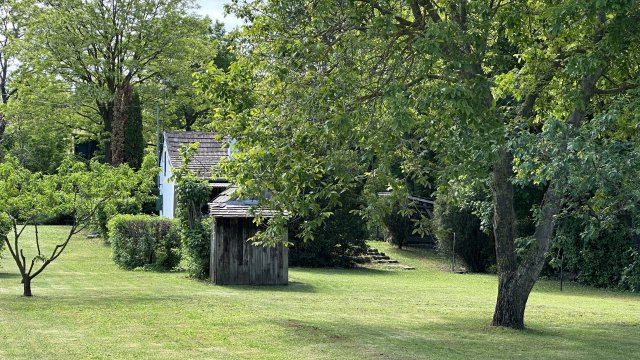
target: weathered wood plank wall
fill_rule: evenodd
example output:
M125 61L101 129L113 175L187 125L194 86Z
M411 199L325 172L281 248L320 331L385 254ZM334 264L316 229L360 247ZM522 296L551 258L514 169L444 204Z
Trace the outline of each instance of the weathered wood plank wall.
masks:
M255 246L246 241L258 231L251 218L214 218L211 244L210 273L212 282L219 285L233 285L250 284L261 285L288 284L288 248L281 244L274 247Z

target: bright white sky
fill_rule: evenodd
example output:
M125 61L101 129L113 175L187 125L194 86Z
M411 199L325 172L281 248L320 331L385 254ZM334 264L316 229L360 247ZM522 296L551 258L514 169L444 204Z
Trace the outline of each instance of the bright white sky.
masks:
M200 9L196 12L204 16L207 15L213 20L217 20L223 22L227 31L239 26L244 22L232 15L225 15L224 4L230 2L227 0L197 0L196 2L200 5Z

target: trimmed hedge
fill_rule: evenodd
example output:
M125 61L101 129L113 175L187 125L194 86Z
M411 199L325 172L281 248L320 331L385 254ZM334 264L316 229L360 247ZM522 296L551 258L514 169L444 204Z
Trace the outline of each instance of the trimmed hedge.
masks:
M161 270L170 270L177 266L180 261L180 247L181 243L179 222L177 220L147 215L118 215L109 220L108 227L113 259L121 268L130 269L143 267Z

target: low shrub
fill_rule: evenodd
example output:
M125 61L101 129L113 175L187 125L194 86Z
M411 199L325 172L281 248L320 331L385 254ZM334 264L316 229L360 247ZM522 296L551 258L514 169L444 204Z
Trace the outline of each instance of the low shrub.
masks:
M202 218L198 222L187 228L183 223L181 230L183 249L184 254L187 260L186 268L190 276L199 279L205 279L209 276L210 260L210 251L212 224L210 218Z
M382 230L385 240L391 244L397 246L400 250L407 243L413 231L414 227L411 218L402 214L401 208L398 204L394 204L390 212L382 220L383 225Z
M451 255L453 247L453 238L455 232L455 255L460 257L464 262L468 270L472 272L488 272L495 262L494 240L493 236L489 235L482 231L480 218L474 215L471 211L458 208L454 205L440 199L436 201L434 212L434 230L437 240L437 246L439 251L447 256Z
M211 193L211 189L206 182L187 174L179 179L176 191L177 201L177 217L179 220L183 247L183 251L187 261L187 270L192 277L199 279L206 279L209 275L210 244L211 240L211 220L203 216L202 210L206 205L209 199Z
M108 222L109 237L113 254L113 260L120 266L126 269L133 269L141 267L163 270L169 270L177 266L180 261L180 247L181 243L179 222L177 220L147 215L117 215Z
M301 224L306 219L300 219L290 225L290 237L292 245L289 251L289 262L291 266L312 267L353 267L355 258L365 253L367 249L366 240L369 236L365 221L358 215L354 214L350 211L359 205L355 194L345 194L343 198L343 206L333 210L334 214L318 229L314 231L314 239L306 242L294 232L299 229Z

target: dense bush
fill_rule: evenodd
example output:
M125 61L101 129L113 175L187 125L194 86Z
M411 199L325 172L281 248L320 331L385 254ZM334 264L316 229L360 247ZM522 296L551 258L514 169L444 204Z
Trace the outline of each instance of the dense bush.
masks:
M150 203L155 203L157 196L157 188L155 180L159 171L155 155L151 154L144 157L143 163L140 169L136 171L131 171L128 165L119 166L125 171L130 171L127 181L131 184L135 184L135 191L132 196L125 199L119 199L104 203L97 207L89 225L91 230L97 233L108 243L109 237L108 223L110 219L119 214L128 214L132 215L139 214Z
M117 215L108 222L109 235L114 261L123 268L130 269L141 267L147 267L162 270L169 270L177 266L180 261L180 242L179 224L176 220L146 215Z
M211 190L207 183L195 177L187 175L179 179L176 191L177 201L177 216L180 222L181 234L183 249L183 253L187 260L187 270L191 276L200 279L208 278L209 272L210 246L211 236L211 221L203 217L202 209L208 202Z
M410 217L402 214L401 208L399 204L394 204L389 213L382 218L382 229L385 240L401 249L407 242L413 231L414 226Z
M342 207L333 210L333 216L326 220L320 228L314 231L314 240L305 241L295 233L303 219L298 220L291 224L289 238L292 243L289 253L289 262L291 266L316 267L352 267L354 263L354 258L366 252L367 248L366 241L368 234L366 224L360 216L349 212L357 205L355 195L347 195L342 197Z
M209 276L210 258L211 228L211 218L202 218L200 221L189 227L181 226L181 235L183 248L183 252L187 260L187 269L191 277L199 279L204 279Z
M631 261L627 266L623 269L621 279L619 285L621 289L628 290L634 292L640 292L640 255L638 251L632 249L628 251L628 255Z
M635 290L639 280L640 270L637 264L638 259L636 245L631 235L631 230L623 223L618 223L615 227L600 228L597 223L591 219L577 216L569 216L561 219L558 223L553 246L551 251L557 253L562 252L565 271L576 273L576 280L586 285L607 288L621 288L625 290ZM557 268L553 274L557 276Z
M464 262L468 270L472 272L486 272L490 266L495 263L495 258L494 241L493 236L482 231L480 219L468 210L461 209L439 198L436 202L434 212L434 231L436 236L438 251L451 256L453 245L453 235L455 232L455 255L461 258Z

